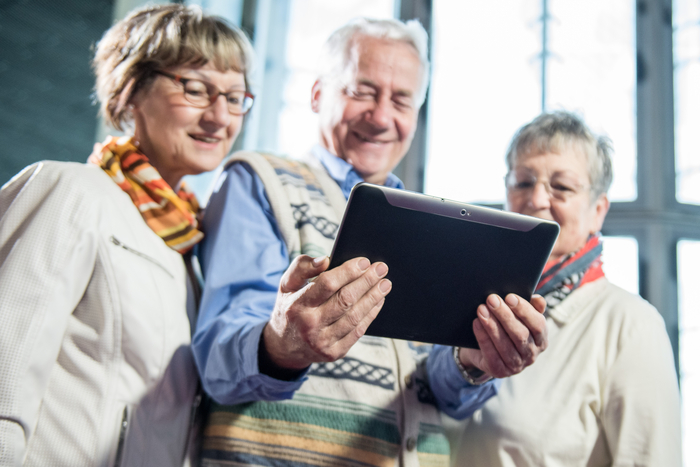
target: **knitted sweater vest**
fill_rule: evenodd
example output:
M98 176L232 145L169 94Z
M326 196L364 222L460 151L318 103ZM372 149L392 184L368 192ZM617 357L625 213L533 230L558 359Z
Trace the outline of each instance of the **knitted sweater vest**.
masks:
M364 336L351 349L345 357L333 362L312 365L302 386L290 400L254 402L231 406L212 405L203 440L202 465L318 466L445 467L449 465L449 445L441 425L434 398L427 383L425 368L428 346L416 346L404 341ZM340 189L315 158L304 163L259 153L244 152L234 154L228 163L242 161L250 165L264 183L269 200L292 259L299 254L319 255L330 254L345 205L345 199Z

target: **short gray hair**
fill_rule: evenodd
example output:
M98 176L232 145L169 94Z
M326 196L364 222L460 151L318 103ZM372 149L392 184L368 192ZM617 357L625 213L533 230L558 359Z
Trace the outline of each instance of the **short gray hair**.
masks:
M367 37L392 40L403 42L413 47L419 56L422 67L421 85L416 96L417 101L421 106L424 101L429 82L430 64L428 57L428 34L418 20L411 20L404 22L394 19L382 19L356 18L332 33L325 43L318 64L319 78L323 84L337 79L345 72L352 57L352 50L358 37Z
M587 160L593 201L609 190L613 177L611 160L612 146L611 140L605 136L596 136L579 117L571 113L563 111L542 114L529 123L520 128L513 138L506 154L507 170L512 171L518 158L530 154L535 155L550 152L561 152L566 144L579 143Z

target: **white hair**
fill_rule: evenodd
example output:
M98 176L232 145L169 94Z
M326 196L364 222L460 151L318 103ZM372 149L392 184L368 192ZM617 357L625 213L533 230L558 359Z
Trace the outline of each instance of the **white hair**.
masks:
M319 79L324 83L336 81L345 73L352 59L353 48L358 37L367 37L392 40L403 42L413 47L419 56L422 67L421 85L415 99L420 106L424 101L429 81L430 65L428 57L428 34L418 20L411 20L404 22L394 19L383 19L355 18L331 34L324 45L318 64Z

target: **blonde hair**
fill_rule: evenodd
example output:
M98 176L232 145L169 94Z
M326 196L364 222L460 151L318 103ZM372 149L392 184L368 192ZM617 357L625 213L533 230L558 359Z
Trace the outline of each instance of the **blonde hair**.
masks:
M211 62L218 71L232 70L244 74L247 89L248 85L248 74L253 63L253 52L251 44L244 32L219 17L204 15L199 7L168 4L137 9L107 30L97 45L93 65L96 76L95 95L100 104L100 111L106 120L119 130L132 119L127 106L136 92L146 87L153 78L153 71L181 65L201 66Z

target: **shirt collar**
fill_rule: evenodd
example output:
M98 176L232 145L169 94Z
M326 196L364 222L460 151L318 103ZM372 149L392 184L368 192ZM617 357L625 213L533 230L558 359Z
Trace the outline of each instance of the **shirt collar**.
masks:
M329 174L336 182L340 187L347 199L353 187L357 184L364 181L360 174L355 170L353 166L344 160L328 151L328 150L321 145L317 144L312 147L311 152L313 156L319 160ZM394 173L389 173L383 186L393 188L404 189L404 184Z

